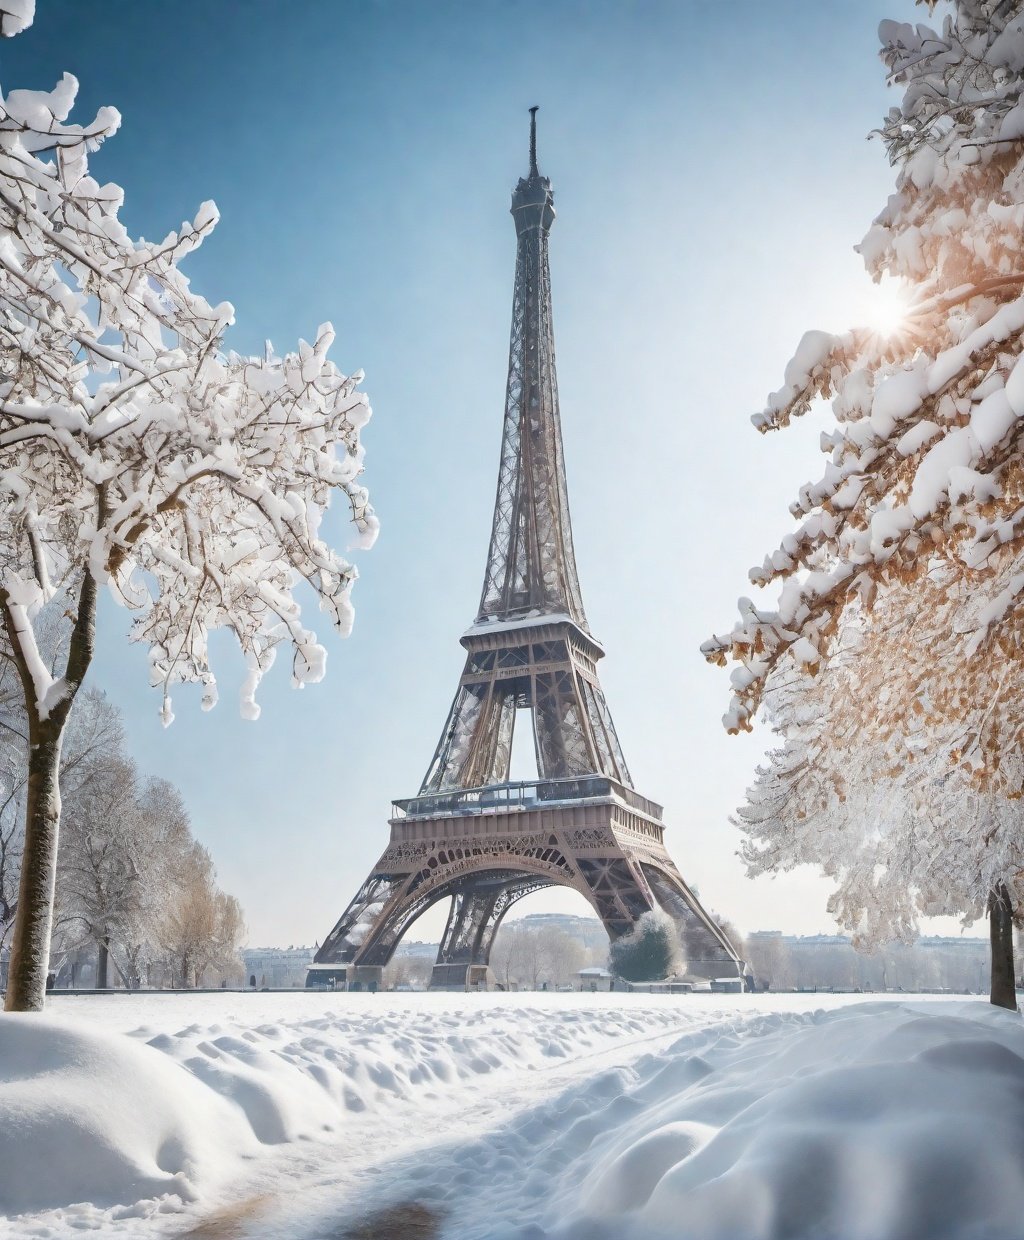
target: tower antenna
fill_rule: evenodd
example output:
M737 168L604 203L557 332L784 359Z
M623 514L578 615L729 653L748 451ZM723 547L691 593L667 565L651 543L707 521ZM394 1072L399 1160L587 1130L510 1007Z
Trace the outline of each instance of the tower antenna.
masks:
M529 109L531 117L530 128L530 174L531 178L538 177L539 173L537 162L536 139L536 114L538 110L538 106L534 106Z

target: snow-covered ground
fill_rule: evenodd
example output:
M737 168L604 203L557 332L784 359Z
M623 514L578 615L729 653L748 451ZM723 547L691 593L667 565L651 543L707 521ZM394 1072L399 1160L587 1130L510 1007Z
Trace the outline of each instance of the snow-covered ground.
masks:
M412 1240L434 1236L452 1240L654 1240L784 1240L1020 1240L1024 1227L1024 1024L980 1001L921 1000L865 1002L834 996L394 995L300 994L55 998L45 1017L0 1016L0 1209L8 1212L3 1237L187 1237L197 1240Z

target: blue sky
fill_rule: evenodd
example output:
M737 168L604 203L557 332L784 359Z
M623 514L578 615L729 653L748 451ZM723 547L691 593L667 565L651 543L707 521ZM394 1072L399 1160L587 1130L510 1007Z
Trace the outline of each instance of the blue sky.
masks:
M735 856L739 835L727 822L769 737L727 738L718 723L728 698L727 675L702 663L699 641L731 625L747 573L789 528L788 505L801 483L819 472L818 421L765 440L749 426L806 328L841 329L867 316L872 291L853 248L892 189L893 173L869 132L892 104L875 50L880 17L922 18L909 0L611 2L234 0L39 0L35 26L0 49L3 88L49 87L64 69L81 80L79 119L106 103L122 110L123 128L92 161L96 176L125 186L124 219L134 234L157 238L213 197L222 223L186 270L210 301L232 300L238 316L227 342L239 351L290 347L330 319L339 336L332 356L344 370L363 369L375 416L366 433L368 483L383 524L377 548L360 556L356 629L345 643L331 637L327 680L293 692L283 663L262 687L260 722L241 722L233 702L241 665L227 640L216 647L223 702L207 716L187 691L175 695L176 723L164 732L142 649L127 646L128 614L106 606L94 678L126 712L132 750L144 770L178 782L225 885L243 900L254 943L304 943L324 936L386 843L389 800L417 791L463 665L458 636L473 619L483 571L498 457L514 258L509 192L526 169L528 106L538 103L540 164L557 191L551 255L563 423L578 561L591 626L608 648L602 678L639 791L665 803L669 846L686 876L742 929L827 930L827 885L809 873L750 883ZM581 907L572 893L531 896L521 911ZM436 932L438 915L412 935Z

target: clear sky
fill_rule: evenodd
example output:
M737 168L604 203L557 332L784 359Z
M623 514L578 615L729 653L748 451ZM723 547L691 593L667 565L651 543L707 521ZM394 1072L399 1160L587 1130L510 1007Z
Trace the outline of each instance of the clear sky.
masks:
M197 696L178 690L173 727L162 730L143 650L124 641L129 615L107 605L94 677L127 714L131 748L143 770L177 782L225 886L244 902L253 943L295 944L323 938L385 845L390 799L415 794L436 742L464 660L457 638L474 617L484 565L498 459L515 247L508 195L527 167L528 106L539 104L539 163L557 191L552 263L563 426L578 560L590 625L609 651L600 673L638 790L665 804L669 846L687 879L742 929L828 930L827 884L810 872L749 882L735 854L740 838L728 820L769 737L728 738L720 727L729 678L700 659L699 642L731 625L747 573L789 528L788 503L822 464L816 441L825 419L764 439L749 426L806 328L843 329L869 315L872 289L852 248L891 192L894 175L870 133L892 103L876 53L879 18L924 18L909 0L663 0L429 0L39 0L35 26L0 49L3 88L50 86L64 69L81 79L80 118L108 102L123 111L123 130L92 159L95 175L126 187L125 221L136 235L161 236L213 197L223 220L187 271L210 301L232 300L238 316L227 343L241 351L290 347L330 319L339 333L333 356L344 370L364 369L375 416L365 434L368 482L383 525L377 548L360 556L356 629L344 643L330 636L327 680L296 693L284 661L262 686L260 722L241 722L234 704L242 666L227 639L217 647L221 706L202 715ZM565 892L529 897L519 911L584 910L581 897ZM411 936L436 935L442 915L429 914Z

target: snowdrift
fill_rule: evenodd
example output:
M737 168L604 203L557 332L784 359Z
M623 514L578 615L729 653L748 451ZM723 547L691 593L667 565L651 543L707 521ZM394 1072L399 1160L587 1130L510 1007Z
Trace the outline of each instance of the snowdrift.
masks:
M0 1016L0 1210L11 1215L3 1235L62 1238L89 1229L117 1239L183 1235L183 1216L196 1223L259 1193L259 1217L236 1225L236 1240L314 1240L385 1207L426 1209L443 1221L442 1240L933 1240L1020 1240L1024 1227L1024 1021L981 1001L858 1002L826 997L830 1010L798 1010L819 997L470 996L449 995L366 1000L276 996L241 998L219 1024L212 1008L173 999L138 1008L148 1022L129 1036L79 1020Z
M190 1201L201 1184L210 1184L224 1168L224 1150L241 1154L256 1148L251 1129L229 1104L164 1056L124 1038L31 1015L0 1015L0 1210L12 1214L87 1201L103 1207L171 1193Z
M248 996L242 996L257 1022L193 1023L172 1032L143 1025L130 1036L86 1023L35 1015L0 1015L0 1216L84 1206L76 1212L83 1225L104 1228L131 1206L140 1218L171 1208L170 1197L187 1203L229 1185L245 1172L241 1164L277 1145L342 1139L383 1115L401 1132L430 1130L427 1116L468 1102L481 1077L551 1066L637 1036L666 1035L678 1017L669 1010L538 1011L518 1006L502 1010L393 1010L384 1000L342 1011L321 1011L316 1016L263 1023ZM156 995L145 1010L150 1017L181 1018L181 1005ZM308 997L282 996L277 1011L292 1014ZM114 1205L123 1209L104 1220L101 1211ZM123 1008L135 1001L127 997L114 1004Z
M779 1015L685 1037L667 1052L638 1061L632 1074L609 1074L582 1087L572 1109L584 1115L563 1129L550 1148L568 1162L545 1218L545 1235L582 1240L926 1240L1018 1240L1024 1233L1024 1027L1020 1018L982 1003L878 1004L798 1017ZM523 1144L549 1123L558 1124L556 1114L524 1120Z

